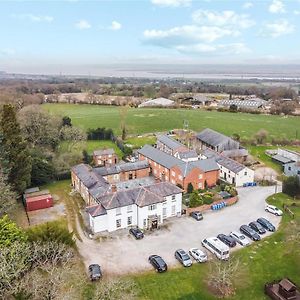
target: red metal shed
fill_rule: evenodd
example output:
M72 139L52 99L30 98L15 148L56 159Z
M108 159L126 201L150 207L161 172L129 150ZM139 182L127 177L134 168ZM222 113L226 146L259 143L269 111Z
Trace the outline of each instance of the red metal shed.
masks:
M33 197L27 197L26 200L26 210L28 211L32 211L41 209L48 208L53 206L53 199L51 195L52 194L43 194L45 195L41 195Z

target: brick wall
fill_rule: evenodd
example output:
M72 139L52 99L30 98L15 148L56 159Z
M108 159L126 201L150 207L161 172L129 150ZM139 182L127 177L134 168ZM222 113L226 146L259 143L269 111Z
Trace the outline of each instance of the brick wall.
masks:
M187 215L194 211L198 211L202 212L207 210L211 210L211 206L215 204L218 204L222 202L225 202L227 205L228 206L235 204L238 200L238 196L236 196L225 200L224 199L216 201L211 204L207 205L205 204L198 207L192 208L187 208Z

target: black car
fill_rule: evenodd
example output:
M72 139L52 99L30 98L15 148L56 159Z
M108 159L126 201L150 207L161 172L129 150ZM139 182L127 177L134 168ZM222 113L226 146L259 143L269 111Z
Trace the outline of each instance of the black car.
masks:
M228 236L224 234L220 234L216 237L220 240L225 244L229 246L230 247L234 247L236 246L236 242L235 239L230 236Z
M88 269L89 271L90 280L92 281L99 280L102 276L102 274L100 266L97 264L93 264L91 265L90 265Z
M254 221L250 223L249 222L249 226L258 233L261 234L265 234L266 232L265 228L259 223L255 221Z
M160 256L156 255L151 255L148 260L156 270L156 271L160 273L168 271L167 270L167 265L166 263Z
M203 220L203 216L201 212L199 211L195 211L191 213L190 216L196 220L198 221Z
M142 239L144 236L143 232L138 228L131 228L129 231L129 233L133 235L136 239Z
M256 232L250 227L247 225L243 225L240 227L240 231L244 234L250 238L254 241L259 241L261 239L260 235Z
M258 217L257 222L260 224L266 229L269 231L273 232L277 229L275 227L271 222L264 218L259 218Z

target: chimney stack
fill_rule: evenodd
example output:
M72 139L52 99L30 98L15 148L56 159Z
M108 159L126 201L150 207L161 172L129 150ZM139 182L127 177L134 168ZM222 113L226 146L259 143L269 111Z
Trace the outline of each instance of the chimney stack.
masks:
M112 184L111 186L111 190L114 194L117 190L117 186L114 184Z

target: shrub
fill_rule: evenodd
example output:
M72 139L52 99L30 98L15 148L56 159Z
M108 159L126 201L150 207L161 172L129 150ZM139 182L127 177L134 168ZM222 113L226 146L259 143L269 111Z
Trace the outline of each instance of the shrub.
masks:
M32 227L27 230L27 233L29 241L34 242L56 242L65 244L71 246L73 246L75 243L73 239L73 233L70 233L68 229L65 225L60 222L56 221L52 222L50 222Z
M191 207L191 208L199 206L203 204L202 198L201 200L199 193L196 190L192 192L190 198L189 207Z

